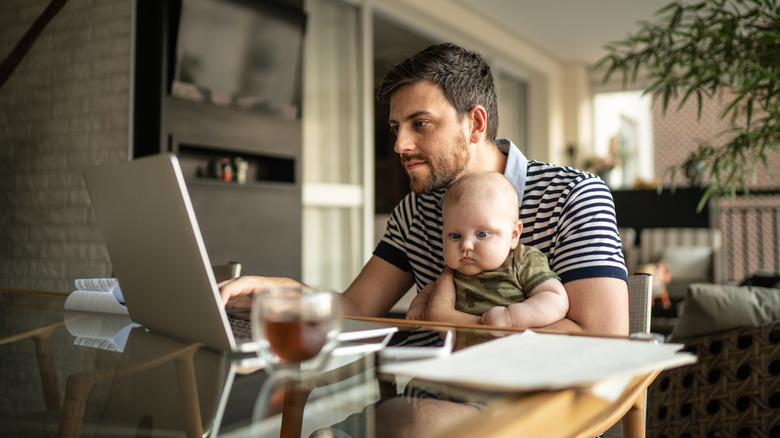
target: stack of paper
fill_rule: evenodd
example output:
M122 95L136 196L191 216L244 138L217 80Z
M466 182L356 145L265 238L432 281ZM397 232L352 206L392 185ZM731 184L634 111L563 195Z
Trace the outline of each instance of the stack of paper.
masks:
M511 335L458 351L447 357L429 360L425 360L382 366L381 372L435 381L474 385L487 389L528 391L586 386L608 379L634 376L662 368L667 369L696 362L696 355L680 351L682 344L653 344L647 342L595 337L542 334L527 331L521 334Z

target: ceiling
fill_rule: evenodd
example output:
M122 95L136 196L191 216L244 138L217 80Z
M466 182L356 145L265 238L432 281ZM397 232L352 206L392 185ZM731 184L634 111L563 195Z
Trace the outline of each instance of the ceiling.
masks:
M591 65L608 53L602 48L605 44L625 38L629 34L638 31L638 21L653 21L655 12L671 2L670 0L476 0L454 0L512 31L554 57L566 62L584 62Z

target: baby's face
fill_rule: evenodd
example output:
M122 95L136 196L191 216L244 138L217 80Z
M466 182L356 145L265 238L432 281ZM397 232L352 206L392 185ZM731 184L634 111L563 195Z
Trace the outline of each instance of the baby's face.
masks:
M443 254L447 266L466 275L474 275L484 271L493 270L501 266L510 252L516 247L520 232L517 217L512 218L506 215L495 214L501 209L491 208L484 199L477 202L462 200L456 204L447 206L443 215Z

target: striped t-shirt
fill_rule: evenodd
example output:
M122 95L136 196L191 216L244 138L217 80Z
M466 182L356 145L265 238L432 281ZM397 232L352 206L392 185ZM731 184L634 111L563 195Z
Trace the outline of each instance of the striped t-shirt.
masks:
M610 277L626 280L627 274L616 224L614 204L610 191L601 179L592 174L571 168L527 160L515 145L504 139L497 141L497 145L508 157L505 175L521 195L519 217L524 225L519 243L536 247L546 255L552 268L560 277L563 283L585 278ZM412 271L418 290L437 278L445 266L442 251L442 222L441 203L447 190L443 189L423 196L410 192L392 212L385 234L373 254L406 271Z

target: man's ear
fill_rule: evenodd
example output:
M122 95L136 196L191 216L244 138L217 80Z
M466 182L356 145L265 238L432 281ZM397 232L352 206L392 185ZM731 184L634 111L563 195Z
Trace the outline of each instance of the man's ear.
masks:
M519 243L519 239L522 232L523 226L522 222L518 219L516 222L512 232L511 247L511 249L515 249L518 245Z
M471 143L478 143L484 140L487 128L487 113L485 109L482 105L474 105L469 111L467 115L470 121L469 136Z

